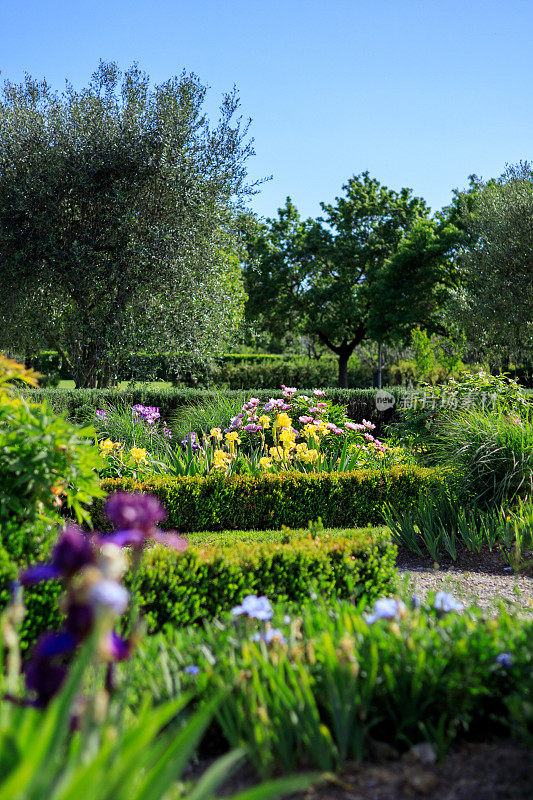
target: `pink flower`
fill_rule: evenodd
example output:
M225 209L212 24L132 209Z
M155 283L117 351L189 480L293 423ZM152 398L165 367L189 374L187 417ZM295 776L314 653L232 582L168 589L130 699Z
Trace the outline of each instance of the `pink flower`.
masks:
M376 426L372 423L364 419L362 421L362 425L369 430L371 430L375 429Z
M345 423L345 428L352 431L356 431L363 430L365 429L363 425L355 423L349 421Z
M297 387L282 387L283 389L283 395L288 398L292 397L297 391Z
M303 424L309 424L313 422L313 417L304 415L303 415L299 417L299 421Z
M344 433L343 429L336 427L333 430L334 433L338 435L342 434Z
M317 404L318 409L322 410L326 410L328 406L327 407L327 403L321 402Z
M318 397L320 396L324 396L325 395L325 391L320 389L314 389L313 392L314 395Z

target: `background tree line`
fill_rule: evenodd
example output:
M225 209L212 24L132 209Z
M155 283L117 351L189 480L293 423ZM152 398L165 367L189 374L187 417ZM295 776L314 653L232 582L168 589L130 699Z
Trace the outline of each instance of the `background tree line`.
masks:
M253 151L247 125L238 115L239 101L235 90L223 98L219 120L212 127L203 110L206 89L195 75L184 73L156 87L135 65L122 75L115 64L100 63L87 88L77 91L68 85L62 94L28 77L22 85L5 84L0 104L0 347L23 354L50 348L59 353L79 386L107 386L115 380L116 366L126 351L174 352L177 369L222 354L234 340L245 314L247 325L279 338L288 333L305 336L311 348L323 347L338 358L338 386L346 386L348 361L355 348L368 340L391 347L405 345L415 328L465 341L482 353L531 364L533 339L533 173L527 162L508 168L500 178L484 181L472 175L467 190L454 192L451 205L432 215L425 201L407 188L392 191L366 172L348 179L335 201L321 204L322 215L315 219L302 219L290 197L274 218L259 220L245 208L256 187L247 183L247 163Z

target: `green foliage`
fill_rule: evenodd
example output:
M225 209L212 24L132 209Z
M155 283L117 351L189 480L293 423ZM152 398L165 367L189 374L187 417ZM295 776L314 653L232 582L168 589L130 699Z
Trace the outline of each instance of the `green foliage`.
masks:
M464 236L455 219L446 214L437 213L433 219L419 219L405 235L396 251L388 260L380 272L373 294L373 300L368 323L369 335L379 341L407 343L413 326L421 325L433 333L446 333L450 322L444 318L443 308L451 292L457 289L459 278L456 260L457 249Z
M381 291L380 280L389 260L398 251L405 236L422 220L428 216L429 210L423 200L412 196L410 189L405 188L398 192L388 189L366 172L349 179L343 187L345 196L336 198L335 204L321 204L324 218L302 221L289 197L283 209L279 209L278 218L268 220L249 235L249 262L246 269L247 290L249 297L247 312L250 318L261 317L272 331L291 329L300 330L318 340L337 355L339 360L339 386L347 386L346 363L354 348L367 336L372 304ZM426 284L413 282L413 288L419 285L421 292L426 293Z
M252 362L223 363L211 373L211 380L218 385L224 385L231 389L246 389L255 391L258 387L263 388L278 389L282 383L289 386L295 386L301 389L311 389L317 387L332 387L338 384L338 362L333 358L324 356L319 359L312 359L305 357L268 361L259 360ZM353 356L347 363L347 384L348 388L368 387L372 386L373 374L372 366L360 363Z
M436 366L437 361L430 337L428 337L427 332L416 328L411 332L411 337L414 353L416 372L418 381L426 382L430 380Z
M15 380L26 379L29 374L21 366L0 357L0 537L3 545L15 559L21 561L34 557L49 539L50 532L46 524L58 519L57 510L62 505L81 522L90 522L89 508L94 497L101 496L96 470L100 467L101 461L90 439L95 436L92 428L80 429L49 410L46 404L33 403L15 396L16 387Z
M431 443L431 435L435 422L444 415L449 416L455 415L456 411L478 410L483 413L498 410L512 418L531 415L533 408L533 393L529 390L525 390L517 381L503 374L492 375L484 371L475 372L461 371L458 377L452 377L442 386L423 386L415 391L410 391L405 400L409 400L409 407L406 402L400 407L387 431L393 438L401 443L417 444L427 449Z
M415 508L404 514L389 506L385 508L385 520L390 530L393 540L398 546L421 556L428 554L437 563L444 552L455 561L460 551L478 553L487 548L492 551L495 547L499 548L508 564L517 572L528 572L533 564L533 500L519 501L512 510L507 507L481 508L476 505L475 499L455 490L440 491L426 498Z
M63 95L28 76L20 86L6 82L0 102L0 260L3 264L0 297L0 341L7 347L38 352L44 345L58 351L79 386L107 386L112 382L128 342L154 350L162 340L171 351L182 354L175 361L189 363L223 352L242 319L244 298L240 269L240 247L235 207L254 191L246 182L246 162L253 151L246 126L236 114L240 102L235 91L223 96L219 121L211 125L203 109L206 90L195 75L183 73L155 87L136 65L122 75L115 64L101 62L88 86L78 91L69 84Z
M499 409L482 411L474 408L445 415L433 425L428 458L437 466L447 465L463 476L463 490L474 495L478 504L485 506L499 506L516 502L519 497L531 497L533 493L533 416L530 412L521 416Z
M156 478L137 483L132 481L107 479L102 482L102 488L107 494L118 490L139 491L156 495L168 512L167 525L180 531L266 529L283 525L299 528L320 516L327 527L351 527L382 522L382 506L386 501L398 509L407 510L415 505L421 493L432 492L443 483L443 474L438 470L407 466L383 470L363 470L351 473L307 474L292 472L259 476L236 476L228 478L211 477ZM93 520L97 528L105 526L106 521L102 514L102 505L98 500L93 513Z
M248 399L245 392L232 392L214 391L208 395L202 403L188 405L177 411L172 422L172 427L177 439L181 439L193 430L197 433L208 431L215 426L224 429L228 427L232 418L242 410L242 406Z
M194 685L201 697L209 697L223 688L231 690L219 709L218 721L225 739L231 745L248 744L255 765L264 773L280 768L287 772L309 762L324 770L338 769L347 761L367 757L373 740L386 741L402 749L426 739L435 744L441 754L455 739L482 734L484 741L512 729L514 734L526 735L532 726L531 705L533 686L533 623L517 619L502 611L496 619L488 619L475 610L443 615L427 608L368 624L353 603L307 606L292 621L284 620L285 609L277 609L272 624L279 631L270 643L252 640L251 635L261 625L251 620L240 620L233 625L207 625L204 630L166 631L164 636L150 638L125 674L133 697L148 686L159 701ZM190 664L198 667L198 675L190 678L185 671ZM511 665L499 664L497 657L508 652Z
M130 800L166 800L170 798L209 800L244 757L244 749L234 750L212 764L199 779L191 783L184 773L219 703L216 698L184 720L184 708L191 697L188 693L154 708L147 696L134 718L128 716L114 703L103 719L94 693L88 697L88 719L80 730L71 730L71 720L75 705L86 685L90 650L86 648L78 659L63 690L44 711L3 700L0 706L0 800ZM307 788L314 776L307 775L276 780L234 795L235 800L271 800Z
M509 167L501 177L484 182L472 175L469 191L456 194L454 201L458 223L466 233L460 257L462 287L456 294L451 311L466 331L468 339L492 358L501 353L507 358L515 354L524 362L531 362L533 355L533 272L531 266L533 255L533 230L530 222L533 212L533 176L531 164L522 163Z
M159 547L147 552L135 581L135 599L146 619L150 632L156 632L168 625L177 628L221 617L248 594L267 595L273 600L295 604L309 603L312 597L361 599L367 604L393 588L396 574L394 565L396 553L386 532L369 530L325 531L312 538L308 530L290 531L289 542L284 543L281 536L275 542L227 541L224 546L192 547L180 555Z

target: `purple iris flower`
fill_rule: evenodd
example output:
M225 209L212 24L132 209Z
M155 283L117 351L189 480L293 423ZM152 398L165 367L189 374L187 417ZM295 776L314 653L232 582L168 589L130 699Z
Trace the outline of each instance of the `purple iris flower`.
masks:
M262 429L261 425L251 423L244 426L244 431L252 433L258 432L262 430Z
M105 513L117 528L149 530L166 518L166 513L156 497L147 494L135 493L117 492L108 499L105 508Z
M194 431L185 436L181 441L181 445L186 451L189 445L194 453L195 452L201 449L201 445L198 441L196 433Z
M106 410L96 410L95 415L96 420L101 421L105 421L107 417L107 414Z
M160 418L159 407L144 406L141 404L137 404L132 407L133 413L144 420L148 424L152 425L156 420Z
M110 634L108 645L109 649L108 654L112 659L114 661L121 661L126 659L130 656L132 647L130 639L125 639L121 637L114 631Z
M79 641L71 634L65 631L59 633L51 632L42 635L33 650L32 655L25 668L25 681L27 689L35 693L36 697L32 704L39 708L44 708L60 689L67 675L67 667L62 661L66 656L70 655Z
M155 496L146 494L120 492L111 496L107 502L105 508L106 514L119 530L115 532L101 537L101 542L110 542L119 546L130 546L134 548L141 548L145 543L148 537L175 550L183 550L187 545L186 540L174 533L164 533L157 528L157 523L163 521L166 517L166 513Z
M94 610L92 606L87 603L72 603L69 604L65 626L65 631L72 636L81 639L86 638L93 629L94 619Z
M25 681L27 689L35 693L36 697L32 704L38 708L44 708L57 693L61 688L67 676L67 667L62 664L58 664L50 660L32 660L27 663L25 671Z
M62 577L69 578L85 566L95 563L96 559L92 541L76 526L70 525L61 534L52 552L52 559L50 563L37 565L22 572L20 578L21 584L26 585L49 579Z

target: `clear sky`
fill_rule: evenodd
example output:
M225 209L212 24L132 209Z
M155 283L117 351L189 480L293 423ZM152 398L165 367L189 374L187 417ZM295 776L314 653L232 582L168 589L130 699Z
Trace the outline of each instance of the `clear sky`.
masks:
M320 201L331 202L349 177L365 170L392 188L411 187L437 210L450 200L452 188L465 186L472 172L487 178L502 173L506 163L533 158L533 0L239 0L92 0L0 0L0 66L2 77L18 82L26 71L62 89L66 77L77 87L85 85L100 59L116 61L123 69L135 61L158 83L186 68L211 87L209 109L215 109L221 93L237 84L244 114L251 117L257 155L249 165L252 177L274 175L252 204L259 215L272 215L289 194L304 215L317 216Z

